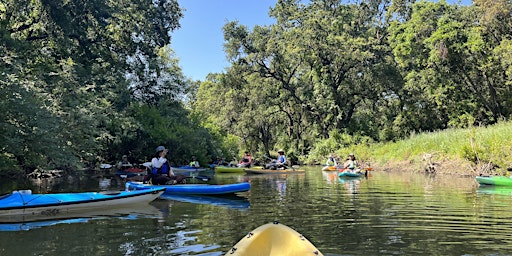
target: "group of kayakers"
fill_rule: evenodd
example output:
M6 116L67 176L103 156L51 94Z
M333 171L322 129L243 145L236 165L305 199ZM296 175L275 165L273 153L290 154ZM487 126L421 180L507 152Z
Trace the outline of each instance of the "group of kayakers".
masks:
M347 157L346 161L342 164L342 165L337 162L335 157L332 155L329 156L324 166L326 166L324 168L332 167L341 168L348 170L354 170L358 168L359 166L354 153L350 153Z
M167 158L168 149L163 146L158 146L152 159L150 164L145 166L150 170L144 180L146 182L150 182L155 185L174 184L186 183L186 176L181 174L175 174L173 171ZM281 169L286 168L287 160L283 150L281 149L277 151L278 155L277 159L271 161L269 164L265 165L265 169ZM245 151L244 154L238 163L233 164L237 167L251 167L253 164L253 158L249 151ZM128 160L128 156L123 155L122 159L117 166L120 170L132 167L132 165ZM189 164L190 167L198 168L200 165L195 156L192 156L192 160Z

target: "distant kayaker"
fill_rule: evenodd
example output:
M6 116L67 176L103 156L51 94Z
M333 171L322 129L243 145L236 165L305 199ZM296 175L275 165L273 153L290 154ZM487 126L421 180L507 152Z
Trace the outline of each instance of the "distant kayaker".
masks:
M167 160L166 155L169 151L163 146L158 146L154 157L151 162L152 163L151 176L151 180L153 185L164 185L169 183L174 184L181 183L185 183L185 176L181 175L175 175L170 167L169 161Z
M283 150L281 149L277 151L278 153L277 164L282 165L286 165L286 157Z
M330 155L327 160L325 165L328 166L336 166L338 165L336 161L336 160L333 155Z
M247 151L246 152L245 150L244 155L238 164L238 167L250 167L252 164L252 158L251 154Z
M121 161L117 164L117 168L120 170L128 169L129 168L133 167L133 166L128 160L128 159L127 155L123 155Z
M350 153L348 156L348 160L345 162L343 167L346 169L354 170L355 169L358 167L358 164L355 156L354 153Z
M233 156L232 161L231 160L228 164L229 167L236 167L238 164L238 162L236 158L234 157Z
M278 156L277 159L272 161L272 163L266 165L265 168L266 169L285 169L286 167L286 157L283 150L281 149L276 152L278 152Z
M194 155L193 157L192 155L192 159L190 163L189 164L190 167L194 167L196 168L200 167L199 163Z

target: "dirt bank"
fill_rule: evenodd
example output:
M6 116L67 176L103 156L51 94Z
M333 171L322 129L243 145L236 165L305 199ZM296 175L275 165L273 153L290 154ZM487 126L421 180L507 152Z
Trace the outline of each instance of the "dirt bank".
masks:
M484 165L478 166L468 161L459 159L441 159L434 161L422 160L420 161L391 161L383 163L376 162L372 163L373 167L377 170L390 171L400 171L418 173L431 173L447 175L468 176L476 176L482 174L490 174L495 173L500 170L491 169L487 166Z

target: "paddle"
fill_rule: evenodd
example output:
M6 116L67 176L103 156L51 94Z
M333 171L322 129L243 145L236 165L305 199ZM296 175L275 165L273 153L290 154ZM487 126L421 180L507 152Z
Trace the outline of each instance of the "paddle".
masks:
M199 176L187 176L186 179L196 179L207 182L207 181L211 180L211 178L207 176L201 175L197 175Z
M101 164L100 167L100 169L108 169L112 168L112 165L108 164Z

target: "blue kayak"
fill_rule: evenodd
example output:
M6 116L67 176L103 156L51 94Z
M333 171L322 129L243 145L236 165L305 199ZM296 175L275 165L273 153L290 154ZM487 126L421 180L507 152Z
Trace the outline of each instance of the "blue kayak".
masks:
M68 193L44 194L34 194L29 190L15 191L9 194L0 197L0 222L13 222L17 217L24 216L30 216L36 218L39 216L42 218L51 217L57 217L60 215L80 212L95 211L99 211L110 208L151 202L164 193L164 189L160 188L153 188L148 190L144 191L96 192Z
M353 171L355 172L349 171L342 171L344 172L339 172L338 176L341 177L354 177L352 178L364 176L364 173L359 171Z
M249 182L243 182L239 183L218 185L204 184L187 184L165 185L153 185L145 184L138 182L127 182L125 186L129 189L137 190L141 190L161 188L165 188L165 194L185 194L208 195L215 195L230 194L240 192L244 192L249 190L251 186Z
M199 167L185 166L181 166L177 167L173 166L172 168L171 166L172 171L176 173L187 172L193 172L206 171L207 169L208 168Z

